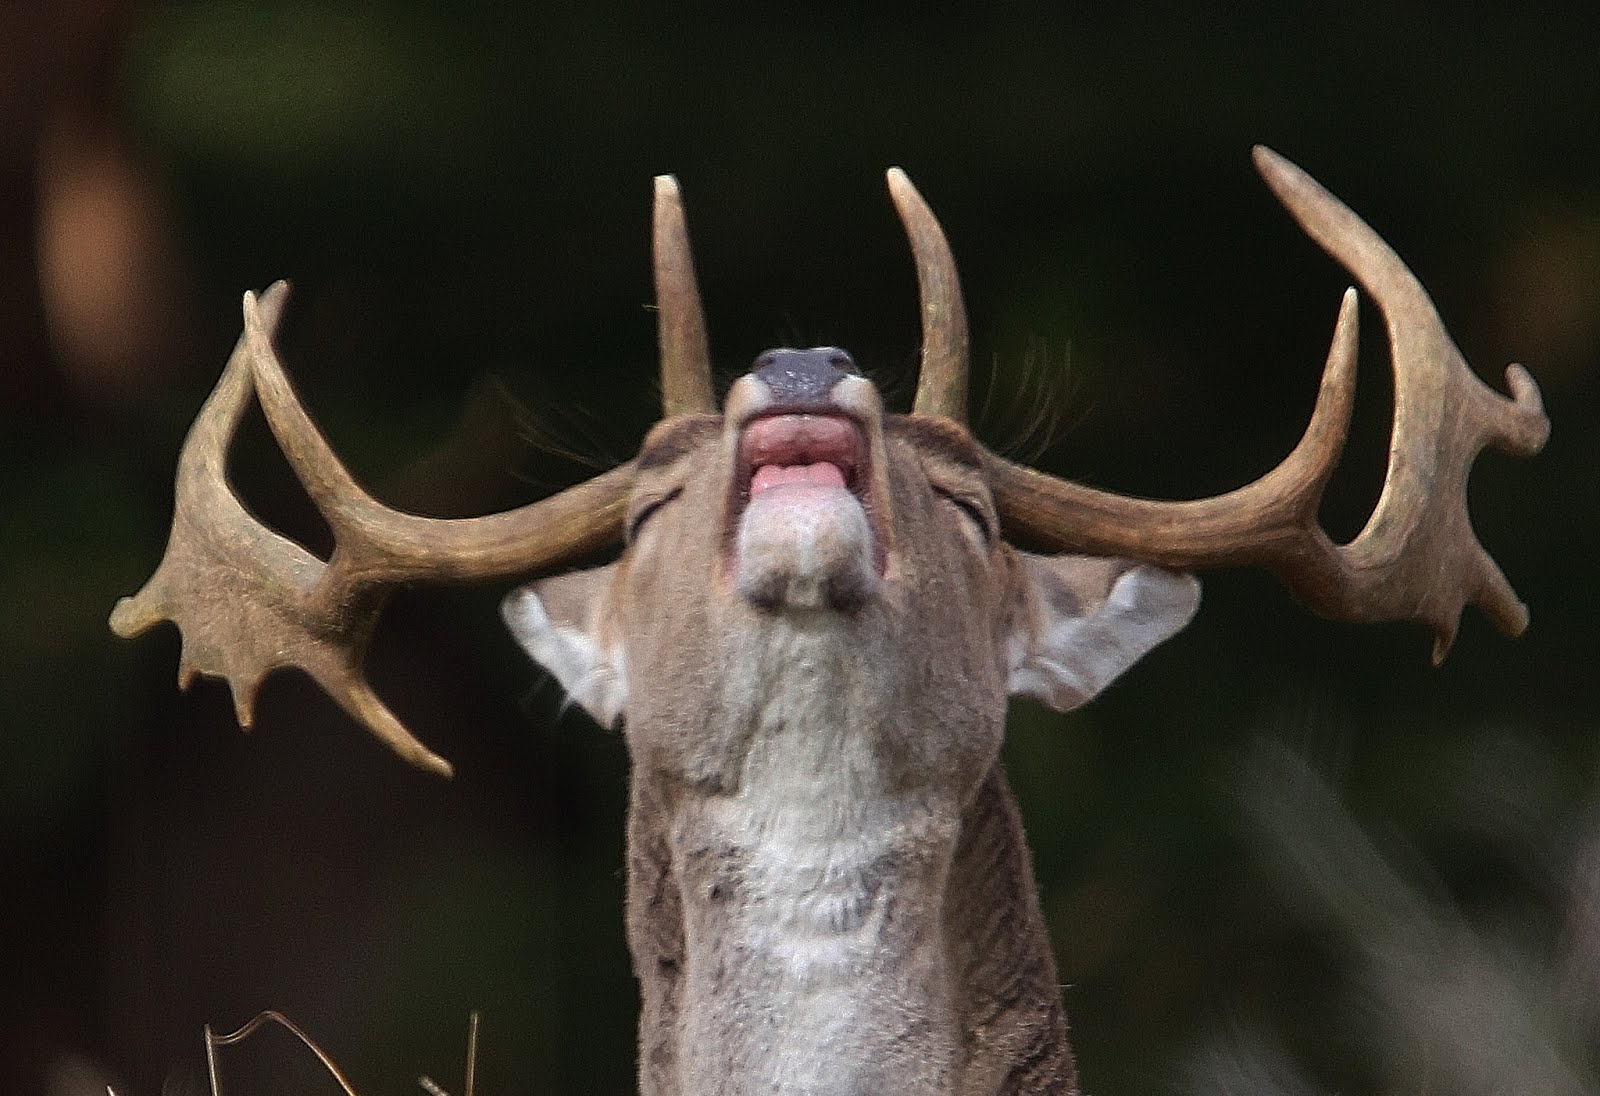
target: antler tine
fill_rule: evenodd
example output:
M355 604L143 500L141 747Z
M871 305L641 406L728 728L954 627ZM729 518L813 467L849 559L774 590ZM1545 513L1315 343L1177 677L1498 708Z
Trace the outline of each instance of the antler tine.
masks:
M941 226L904 171L897 167L887 170L888 188L911 245L918 278L922 329L921 364L913 414L944 417L965 425L967 417L968 361L968 334L965 310L954 260Z
M1416 620L1433 629L1435 664L1449 652L1465 603L1476 603L1502 631L1516 635L1527 625L1527 611L1471 528L1465 485L1476 456L1486 444L1519 457L1535 454L1548 438L1549 426L1533 379L1518 365L1506 370L1510 400L1491 391L1468 367L1415 276L1371 228L1301 170L1265 148L1255 149L1255 162L1266 181L1304 229L1371 292L1388 324L1396 393L1388 472L1377 506L1363 531L1349 544L1335 547L1316 523L1316 507L1344 440L1354 377L1356 315L1354 289L1347 292L1311 425L1300 445L1277 469L1254 483L1220 497L1177 503L1132 499L1090 490L991 457L991 475L1002 514L1013 529L1056 548L1127 555L1175 568L1267 565L1311 608L1330 618L1353 621Z
M716 412L705 321L697 285L680 191L675 178L667 174L655 178L653 236L654 270L657 302L663 417Z
M451 766L413 737L366 683L361 669L374 625L392 585L414 579L454 582L509 576L558 565L605 546L620 535L622 510L633 472L631 463L522 509L475 519L435 520L389 510L365 494L349 475L296 399L270 342L289 290L281 281L261 296L244 295L245 330L215 390L192 426L179 458L173 526L165 554L155 574L136 596L120 600L110 619L115 633L131 638L167 618L178 624L184 640L180 686L203 674L228 681L240 726L249 727L260 682L275 669L294 667L306 672L347 712L405 760L447 777ZM285 456L334 532L336 549L326 563L260 523L243 508L226 479L226 452L254 387Z

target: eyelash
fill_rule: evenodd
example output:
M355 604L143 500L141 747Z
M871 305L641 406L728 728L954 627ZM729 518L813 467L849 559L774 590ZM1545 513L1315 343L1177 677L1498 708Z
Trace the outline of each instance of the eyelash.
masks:
M978 503L945 490L934 488L938 495L959 509L976 524L986 541L992 541L996 538L986 510Z
M630 519L626 531L625 540L631 542L636 538L640 530L647 520L654 515L663 507L680 496L683 488L674 488L663 496L646 504Z

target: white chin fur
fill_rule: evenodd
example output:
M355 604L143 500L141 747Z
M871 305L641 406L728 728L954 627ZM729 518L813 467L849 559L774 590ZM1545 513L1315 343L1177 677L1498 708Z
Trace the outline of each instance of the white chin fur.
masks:
M857 497L838 487L784 486L768 489L751 500L741 517L734 547L737 592L761 608L855 609L876 595L880 581L875 565L873 531Z

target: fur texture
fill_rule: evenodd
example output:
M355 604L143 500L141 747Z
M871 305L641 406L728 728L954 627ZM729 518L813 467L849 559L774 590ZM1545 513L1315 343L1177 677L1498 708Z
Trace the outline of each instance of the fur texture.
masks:
M883 416L873 386L853 375L835 385L831 400L861 431L845 487L795 485L750 498L750 469L741 463L741 430L769 409L770 397L754 374L735 384L724 417L668 420L645 442L628 547L615 565L536 582L509 597L504 612L516 636L602 724L623 723L632 761L628 862L628 938L641 988L640 1089L649 1096L1068 1093L1077 1091L1053 961L1019 818L998 759L1008 693L1026 692L1062 709L1083 703L1147 650L1188 622L1198 599L1193 579L1116 561L1028 556L1001 542L974 442L952 424Z

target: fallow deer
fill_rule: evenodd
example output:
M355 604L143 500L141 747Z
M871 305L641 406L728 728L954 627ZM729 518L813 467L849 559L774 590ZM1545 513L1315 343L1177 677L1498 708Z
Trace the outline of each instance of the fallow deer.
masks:
M1483 445L1531 456L1549 434L1536 386L1518 365L1507 369L1510 400L1484 386L1465 363L1414 275L1366 224L1295 166L1260 148L1256 167L1302 227L1371 293L1388 322L1396 395L1388 475L1373 517L1351 544L1335 545L1317 524L1317 503L1342 447L1352 402L1357 341L1356 291L1345 293L1310 427L1283 464L1252 484L1213 499L1162 503L1094 491L1006 461L976 442L965 427L968 334L954 265L940 226L901 171L887 179L915 257L922 307L921 373L911 414L889 414L842 349L769 350L717 406L678 189L669 176L656 180L654 241L664 416L627 464L526 508L470 520L432 520L386 509L356 486L296 399L271 346L287 288L244 297L245 333L182 449L168 553L144 590L116 606L111 625L127 637L172 618L184 633L180 683L204 673L228 680L244 725L262 676L285 665L302 668L357 720L409 761L445 774L450 767L411 736L362 678L363 654L388 591L404 581L473 582L550 572L620 541L620 558L607 566L541 578L509 595L503 613L517 638L601 724L623 726L632 766L626 922L642 997L638 1084L650 1096L750 1093L1056 1093L1077 1091L1057 979L1016 807L998 759L1008 694L1028 694L1062 710L1080 705L1190 619L1197 606L1196 568L1269 567L1315 612L1346 621L1416 620L1431 627L1442 660L1469 600L1510 635L1523 630L1528 614L1474 534L1465 507L1466 476ZM249 517L225 480L225 451L253 392L295 472L333 530L336 548L321 560ZM1007 544L1010 535L1063 555L1032 555Z

